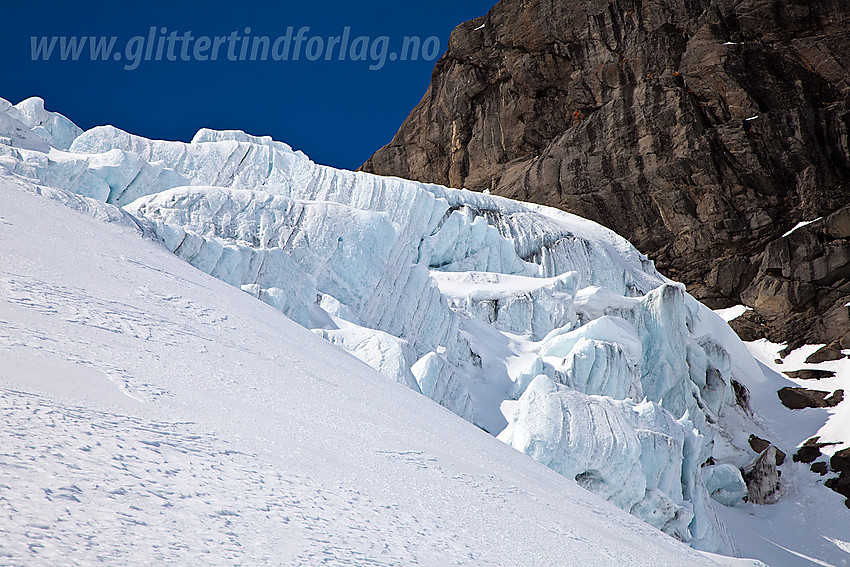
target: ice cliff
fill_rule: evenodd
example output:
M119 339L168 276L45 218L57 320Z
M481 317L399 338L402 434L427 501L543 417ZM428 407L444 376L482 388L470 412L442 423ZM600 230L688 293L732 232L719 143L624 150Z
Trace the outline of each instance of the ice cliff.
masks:
M656 271L651 261L611 230L561 211L483 194L317 165L284 143L235 131L200 130L190 143L148 140L106 125L82 133L66 117L45 111L39 98L14 105L0 100L0 173L51 190L74 207L92 207L156 236L172 252L201 271L246 291L393 379L429 397L522 452L676 538L704 550L734 553L734 546L710 499L732 506L747 494L739 469L747 453L726 426L727 418L749 419L737 403L733 381L746 385L762 375L755 361L724 321Z

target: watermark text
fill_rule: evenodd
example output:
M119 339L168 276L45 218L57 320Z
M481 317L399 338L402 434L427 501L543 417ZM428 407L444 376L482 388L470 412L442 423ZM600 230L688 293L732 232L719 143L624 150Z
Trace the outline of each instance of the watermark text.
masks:
M119 44L118 36L30 36L32 61L64 61L111 61L123 63L123 70L133 71L145 62L203 62L224 60L234 62L257 61L350 61L367 63L369 70L381 70L388 61L432 61L440 55L440 41L438 37L406 36L395 41L385 35L378 36L354 35L347 25L339 35L323 36L310 34L310 26L302 26L296 30L291 25L280 36L253 35L250 27L221 36L194 35L192 31L176 31L154 26L149 29L147 35L134 36Z

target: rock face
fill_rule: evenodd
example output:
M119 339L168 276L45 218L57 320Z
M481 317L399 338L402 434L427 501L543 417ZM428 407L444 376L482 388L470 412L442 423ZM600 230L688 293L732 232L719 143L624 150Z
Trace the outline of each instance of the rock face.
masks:
M392 140L361 168L367 171L468 188L556 206L606 224L652 256L664 273L687 284L696 297L720 307L742 302L754 308L737 327L739 331L790 343L826 343L833 357L850 346L850 319L846 305L850 291L850 10L847 0L663 0L657 1L503 0L485 16L460 25L452 34L447 51L434 70L428 91ZM820 219L790 232L798 223Z

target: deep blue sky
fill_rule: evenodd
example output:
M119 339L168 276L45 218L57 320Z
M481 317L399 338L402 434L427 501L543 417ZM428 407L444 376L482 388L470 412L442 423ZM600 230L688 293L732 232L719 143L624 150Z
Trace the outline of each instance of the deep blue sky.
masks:
M424 3L384 0L293 2L228 1L224 2L111 2L17 2L4 6L4 16L0 21L0 96L14 103L29 96L42 96L48 109L61 112L85 129L107 123L150 138L189 140L198 128L239 129L258 135L270 135L304 151L317 162L354 169L390 140L403 120L425 92L435 61L388 61L378 70L369 70L379 59L337 61L338 46L331 61L307 61L306 42L302 43L299 61L268 61L228 61L226 44L221 47L218 61L180 61L181 43L175 43L176 62L167 62L167 44L161 61L141 61L134 71L125 70L128 60L91 61L87 43L79 61L59 61L58 44L50 61L32 61L30 36L116 36L115 50L127 56L126 43L134 36L147 37L152 26L197 36L225 36L250 26L252 36L269 35L271 43L288 28L310 27L306 38L342 35L344 27L351 27L351 40L357 36L390 36L388 53L399 50L404 36L438 37L441 56L451 31L457 24L484 14L497 0L430 0ZM237 58L241 42L233 47ZM192 42L187 53L194 58Z

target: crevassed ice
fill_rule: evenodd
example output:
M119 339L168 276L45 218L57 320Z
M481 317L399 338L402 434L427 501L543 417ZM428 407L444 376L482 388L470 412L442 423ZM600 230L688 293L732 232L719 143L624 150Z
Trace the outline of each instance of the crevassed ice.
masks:
M757 364L725 322L657 272L646 257L610 230L562 211L472 192L320 166L284 143L235 131L200 130L190 143L149 140L106 125L81 133L66 117L45 111L39 98L15 106L0 101L0 172L29 187L38 187L73 207L155 234L169 249L195 267L262 300L398 382L420 392L525 453L676 538L708 551L734 552L734 544L713 510L710 498L732 506L747 493L737 467L748 457L723 434L724 415L737 411L732 381L750 382L760 375ZM720 443L728 462L703 467Z
M0 111L11 118L20 122L53 147L64 150L69 148L71 144L82 132L80 128L66 117L58 113L46 111L44 107L44 100L38 97L30 97L13 106L5 100L0 99Z

